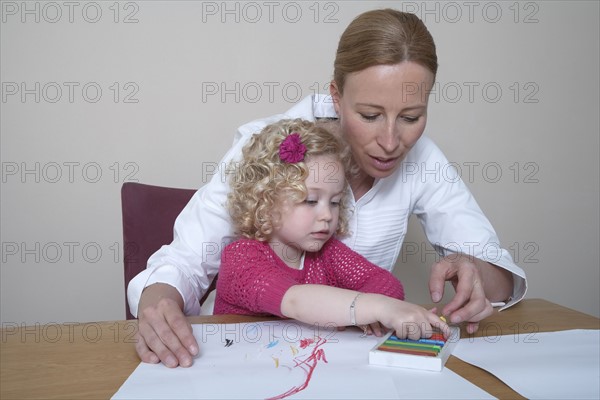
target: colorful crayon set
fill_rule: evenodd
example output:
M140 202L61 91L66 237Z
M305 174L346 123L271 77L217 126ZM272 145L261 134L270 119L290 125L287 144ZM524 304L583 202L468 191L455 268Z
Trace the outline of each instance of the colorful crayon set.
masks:
M451 327L451 335L446 339L441 333L436 332L429 338L425 338L417 340L400 339L391 332L385 336L370 352L369 357L369 361L370 365L390 366L435 371L441 371L455 346L458 341L460 334L458 327Z

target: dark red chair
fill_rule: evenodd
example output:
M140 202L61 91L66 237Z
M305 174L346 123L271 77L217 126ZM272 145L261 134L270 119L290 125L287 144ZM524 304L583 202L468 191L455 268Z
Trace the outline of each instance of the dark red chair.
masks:
M125 291L130 280L140 272L146 268L148 258L163 245L171 243L173 239L173 228L175 220L179 214L197 190L163 187L131 182L125 182L121 189L122 216L123 226L123 242ZM125 297L126 316L128 320L134 318L130 312L126 295ZM215 277L207 294L215 287L216 283ZM201 302L207 297L206 294Z

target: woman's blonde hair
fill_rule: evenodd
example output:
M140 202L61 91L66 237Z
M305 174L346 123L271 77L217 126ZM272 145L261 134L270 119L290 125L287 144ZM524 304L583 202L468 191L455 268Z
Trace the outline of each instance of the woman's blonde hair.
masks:
M305 162L308 158L323 155L333 155L344 168L348 164L349 150L341 141L327 130L309 121L295 119L293 120L284 120L268 125L259 133L253 136L242 150L242 160L227 167L232 190L228 196L228 208L237 233L245 237L265 241L269 239L277 222L275 216L282 200L290 200L296 203L304 201L307 196L305 181L310 174ZM282 142L292 133L297 133L306 149L303 160L295 163L286 163L281 160L279 150ZM345 194L340 203L340 214L336 234L343 235L347 233L347 200ZM343 188L346 193L347 182Z
M370 10L355 18L344 31L340 39L334 63L334 77L339 93L343 94L344 84L348 74L361 71L367 68L378 65L394 65L406 61L411 61L419 64L431 71L435 77L438 66L435 44L431 35L424 24L416 15L391 9Z

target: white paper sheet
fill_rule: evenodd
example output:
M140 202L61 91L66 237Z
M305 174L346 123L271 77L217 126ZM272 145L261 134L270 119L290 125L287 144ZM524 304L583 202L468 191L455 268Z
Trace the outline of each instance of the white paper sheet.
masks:
M600 330L575 330L541 333L528 329L530 333L514 335L494 336L471 339L461 339L454 350L453 355L469 363L484 369L493 374L523 396L532 399L600 399Z
M341 331L286 321L268 321L257 323L231 324L202 324L193 326L195 336L201 348L201 353L192 367L170 369L161 364L140 364L115 395L113 399L135 399L234 398L239 399L262 398L300 398L356 399L375 398L379 399L406 398L482 399L493 398L486 392L446 368L441 372L416 371L405 369L370 366L368 362L368 352L377 343L377 338L370 336L365 337L356 329Z

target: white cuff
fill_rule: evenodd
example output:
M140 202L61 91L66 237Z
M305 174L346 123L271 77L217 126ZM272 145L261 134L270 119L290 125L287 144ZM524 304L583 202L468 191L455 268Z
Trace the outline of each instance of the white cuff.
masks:
M199 299L197 297L188 277L176 267L171 265L165 265L155 268L149 268L143 271L132 279L128 285L127 294L131 314L137 318L139 303L143 290L147 287L155 283L163 283L171 285L178 290L184 302L184 309L183 311L185 315L199 315L200 311Z

